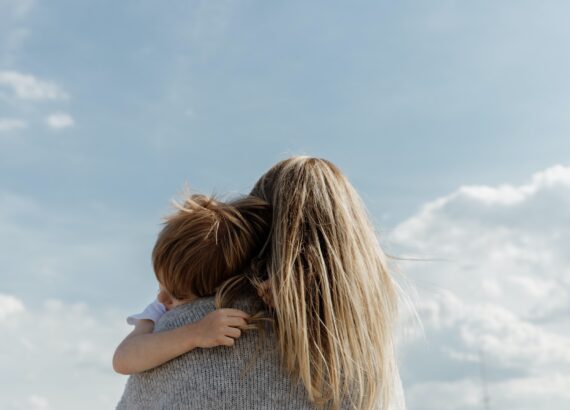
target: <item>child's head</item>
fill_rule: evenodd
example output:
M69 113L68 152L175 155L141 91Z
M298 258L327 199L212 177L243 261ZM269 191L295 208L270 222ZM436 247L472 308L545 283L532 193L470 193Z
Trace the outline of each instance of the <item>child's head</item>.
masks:
M183 207L174 202L179 210L175 213L165 217L164 227L159 234L152 253L152 261L155 274L162 288L173 298L179 300L190 300L195 297L202 297L214 294L217 287L228 278L241 273L259 252L268 235L271 218L271 211L268 203L256 197L248 196L233 200L225 203L204 195L194 194L186 198Z

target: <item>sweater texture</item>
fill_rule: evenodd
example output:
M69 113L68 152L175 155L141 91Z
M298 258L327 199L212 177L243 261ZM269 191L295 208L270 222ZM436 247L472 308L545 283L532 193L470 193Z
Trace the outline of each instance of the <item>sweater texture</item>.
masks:
M301 383L296 383L283 370L280 362L275 335L267 325L267 337L263 338L257 330L245 330L232 347L221 346L205 349L197 348L150 370L129 376L122 396L116 408L118 410L135 410L151 409L155 410L192 409L317 409L309 402L305 388ZM199 320L215 309L214 297L206 297L174 308L164 314L155 325L154 332L169 330ZM255 312L259 299L249 297L238 299L232 306L251 314Z

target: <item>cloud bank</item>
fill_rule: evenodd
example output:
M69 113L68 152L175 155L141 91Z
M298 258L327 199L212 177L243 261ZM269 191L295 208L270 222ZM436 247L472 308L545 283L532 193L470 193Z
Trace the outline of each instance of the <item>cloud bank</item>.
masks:
M65 303L57 299L46 299L37 310L26 307L22 301L13 295L0 294L0 327L3 336L0 342L0 354L3 370L1 378L4 387L11 386L2 390L2 407L8 410L31 409L97 409L114 408L117 397L122 391L126 377L114 374L111 367L112 355L121 335L125 335L128 329L124 321L122 312L111 310L92 311L87 305L80 303Z
M567 245L570 241L570 166L556 165L532 175L529 183L517 186L507 184L496 186L463 186L450 194L423 205L417 214L402 222L390 232L389 241L403 255L412 254L442 260L435 262L404 262L399 266L414 281L418 291L417 305L425 327L423 336L411 341L403 350L407 394L410 409L482 409L486 388L491 408L544 409L556 410L565 408L570 401L570 258Z

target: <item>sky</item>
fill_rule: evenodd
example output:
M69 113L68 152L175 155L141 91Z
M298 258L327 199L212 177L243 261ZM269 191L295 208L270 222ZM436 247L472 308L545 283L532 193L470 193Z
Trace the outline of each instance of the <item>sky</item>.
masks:
M570 42L568 1L363 1L359 2L177 1L78 1L0 0L0 301L0 396L6 409L112 409L120 397L127 377L112 372L111 360L115 347L130 330L124 318L143 309L155 296L157 286L149 256L163 217L185 183L199 193L244 194L273 163L292 155L304 154L327 158L340 167L360 193L369 210L384 249L391 255L419 260L393 261L395 274L412 295L423 329L403 310L398 350L409 410L466 410L487 409L567 409L570 402L570 167L570 55L562 46Z

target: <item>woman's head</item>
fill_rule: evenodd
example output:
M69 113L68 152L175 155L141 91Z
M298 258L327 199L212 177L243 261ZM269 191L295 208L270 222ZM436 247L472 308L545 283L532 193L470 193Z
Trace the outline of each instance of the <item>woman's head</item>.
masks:
M386 406L393 387L391 383L397 370L392 348L392 328L397 312L397 297L395 287L388 272L386 260L365 207L356 191L342 172L331 162L324 159L305 156L296 156L277 163L258 180L250 194L268 202L272 208L271 234L264 250L265 270L269 277L280 348L286 368L301 379L313 399L318 403L330 402L339 405L345 395L351 396L357 408L371 408L378 402Z
M152 253L152 261L155 274L160 285L162 294L178 301L189 301L196 297L201 297L214 294L216 289L222 282L235 275L241 273L244 268L259 251L260 244L264 242L268 234L270 218L270 208L266 202L256 197L249 196L233 200L226 203L207 196L195 194L186 196L183 206L174 201L178 211L165 217L164 226L159 234Z

